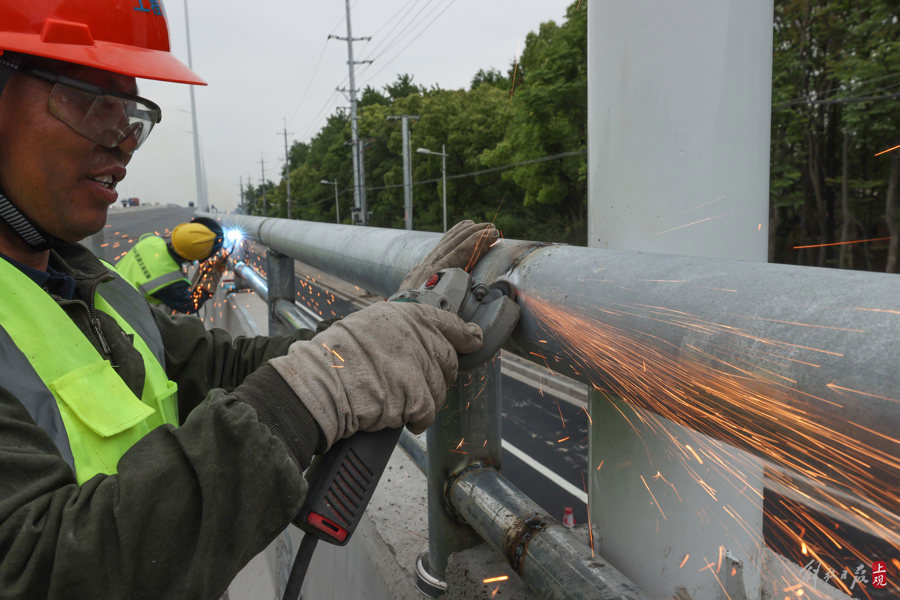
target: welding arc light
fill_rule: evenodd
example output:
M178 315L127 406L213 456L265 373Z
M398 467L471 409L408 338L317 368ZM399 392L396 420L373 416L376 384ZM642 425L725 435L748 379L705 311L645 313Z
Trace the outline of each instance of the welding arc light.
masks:
M243 232L238 228L226 228L224 235L226 245L232 248L236 247L242 240L244 236Z

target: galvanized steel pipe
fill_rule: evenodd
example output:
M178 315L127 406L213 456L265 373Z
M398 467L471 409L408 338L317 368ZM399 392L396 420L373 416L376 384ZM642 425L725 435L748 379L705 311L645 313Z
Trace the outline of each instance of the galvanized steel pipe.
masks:
M460 475L452 484L449 495L457 511L496 551L505 556L529 587L541 597L550 600L638 600L646 598L635 585L571 532L547 515L522 492L495 470L486 468L471 468Z
M279 297L271 308L274 315L283 323L293 329L310 329L315 330L320 317L311 311L303 308L288 300ZM260 275L250 266L246 263L239 261L233 265L233 271L247 283L261 299L268 303L268 284L266 279Z
M266 280L261 276L251 267L242 260L233 264L232 268L235 274L246 282L263 301L268 302L268 286Z
M873 502L896 513L900 511L900 492L895 475L896 432L900 430L900 370L897 359L897 342L900 338L900 277L890 274L615 251L506 240L481 260L474 273L482 282L504 277L516 286L523 314L514 336L514 351L521 356L711 436ZM392 293L407 271L434 247L441 234L302 222L229 215L228 219L273 248L384 296ZM865 457L868 470L864 475L849 462L852 456ZM872 485L859 486L860 476Z
M213 213L197 213L221 220L224 224L240 227L246 237L255 239L277 252L294 258L375 293L387 296L393 293L408 271L420 261L435 245L441 234L425 232L405 231L359 226L329 224L241 215L224 215Z

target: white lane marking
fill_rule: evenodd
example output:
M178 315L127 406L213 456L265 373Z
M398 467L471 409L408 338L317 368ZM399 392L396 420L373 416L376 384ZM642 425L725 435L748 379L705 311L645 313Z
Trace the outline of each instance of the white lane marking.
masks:
M550 395L578 408L587 407L587 402L583 399L572 395L551 387L543 388L541 384L541 380L533 376L521 373L515 370L505 368L505 362L501 362L502 374L518 381L523 384L533 388L540 393L544 395Z
M502 448L514 455L567 492L585 504L589 501L586 493L552 471L533 458L504 439L502 442Z

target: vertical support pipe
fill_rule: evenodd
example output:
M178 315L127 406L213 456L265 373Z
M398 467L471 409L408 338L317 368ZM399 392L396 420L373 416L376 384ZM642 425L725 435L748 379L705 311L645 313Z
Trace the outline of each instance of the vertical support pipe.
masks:
M292 329L281 322L275 315L275 308L280 300L286 300L293 303L295 292L294 260L289 257L267 248L267 273L268 295L269 335L291 334Z
M447 220L447 171L446 162L447 156L446 149L446 145L442 143L442 150L441 154L442 158L442 194L443 216L443 232L446 232L448 227Z
M194 86L192 84L189 88L193 134L193 144L195 168L195 176L197 200L197 208L201 211L209 211L207 194L205 189L203 173L202 172L200 147ZM193 70L189 19L187 2L185 2L185 22L187 41L188 67Z
M409 120L405 115L402 119L402 149L403 161L404 195L405 228L410 231L413 227L412 184L411 181L411 161L409 139Z
M286 191L286 197L287 219L292 219L292 204L290 182L291 169L290 166L290 156L287 139L286 120L284 118L284 123L285 127L284 131L285 151L285 169Z
M340 224L339 196L338 191L338 181L336 177L333 183L334 185L335 204L336 212L336 224Z
M460 374L454 387L449 390L445 404L438 413L434 424L428 429L427 447L429 550L419 558L416 566L417 586L427 597L438 598L446 588L444 581L449 554L480 544L482 540L475 531L450 512L447 494L450 481L475 462L500 470L501 454L501 430L500 407L501 395L500 360L498 354L493 360L478 368Z

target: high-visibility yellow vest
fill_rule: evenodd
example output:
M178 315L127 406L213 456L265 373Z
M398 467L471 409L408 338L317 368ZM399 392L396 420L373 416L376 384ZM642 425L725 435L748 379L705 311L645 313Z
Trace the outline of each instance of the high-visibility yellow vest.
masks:
M116 264L115 268L122 277L136 287L145 297L148 301L154 304L161 304L161 301L151 295L175 281L183 280L190 285L190 281L185 276L180 265L169 253L165 240L153 234L144 234L126 255Z
M0 300L0 385L17 397L37 424L48 432L63 456L74 469L79 485L99 473L115 474L119 459L129 448L153 429L165 423L177 426L176 384L168 380L164 368L164 351L159 333L145 300L126 282L118 276L98 284L93 300L95 308L113 317L126 334L130 334L144 361L145 377L141 398L136 396L57 303L29 277L7 261L0 258L0 278L4 282Z

